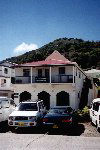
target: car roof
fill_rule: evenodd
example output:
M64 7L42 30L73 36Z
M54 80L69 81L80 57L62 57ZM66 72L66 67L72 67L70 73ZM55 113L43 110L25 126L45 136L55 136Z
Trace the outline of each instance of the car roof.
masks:
M34 103L43 102L43 100L34 100L28 99L30 100L19 102L22 103Z
M64 109L68 108L72 108L69 106L53 106L55 107L51 107L51 109L57 109L66 108Z
M100 104L100 98L97 98L93 100L93 104L95 102L99 102Z

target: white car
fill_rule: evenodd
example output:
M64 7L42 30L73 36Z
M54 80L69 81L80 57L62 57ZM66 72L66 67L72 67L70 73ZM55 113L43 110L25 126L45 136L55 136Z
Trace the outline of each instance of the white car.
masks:
M13 99L11 98L4 97L0 97L0 122L8 120L9 115L13 112L11 111L14 111L15 108L15 104Z
M13 112L9 115L8 124L9 126L14 127L32 127L36 126L40 123L42 118L46 112L46 110L43 104L43 100L38 100L36 101L28 101L19 103L19 104L16 108L14 112Z
M90 113L90 117L91 121L95 126L96 124L97 130L100 130L100 98L97 98L93 100L91 106Z

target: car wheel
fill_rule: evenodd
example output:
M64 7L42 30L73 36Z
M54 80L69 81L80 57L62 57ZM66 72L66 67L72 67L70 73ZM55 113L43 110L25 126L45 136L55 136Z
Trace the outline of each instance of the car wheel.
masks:
M15 127L11 127L10 125L9 130L13 133L17 132L16 131L16 128Z
M96 127L98 132L100 132L100 128L96 120Z

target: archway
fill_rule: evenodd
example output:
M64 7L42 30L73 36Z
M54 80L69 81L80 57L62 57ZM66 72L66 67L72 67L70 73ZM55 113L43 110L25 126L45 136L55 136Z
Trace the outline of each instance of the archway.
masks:
M56 99L57 101L56 102L57 106L65 106L69 105L69 93L65 92L66 91L62 91L58 93L57 92Z
M43 91L39 93L38 94L38 99L39 99L43 100L44 106L46 106L47 111L50 107L50 94L44 91Z
M31 94L29 92L25 91L21 93L20 96L20 102L25 101L29 99L31 99Z

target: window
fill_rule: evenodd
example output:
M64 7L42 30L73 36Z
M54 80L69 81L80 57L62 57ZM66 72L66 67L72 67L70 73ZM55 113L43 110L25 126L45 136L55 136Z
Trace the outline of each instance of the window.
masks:
M81 78L81 72L79 72L79 78Z
M30 70L28 69L23 69L23 75L24 77L28 77L30 73Z
M76 77L77 75L77 67L76 69Z
M8 69L6 68L4 68L4 73L7 74L8 74Z
M65 67L60 67L59 70L59 74L65 74Z
M96 102L96 103L93 104L93 110L98 111L99 109L100 104Z

